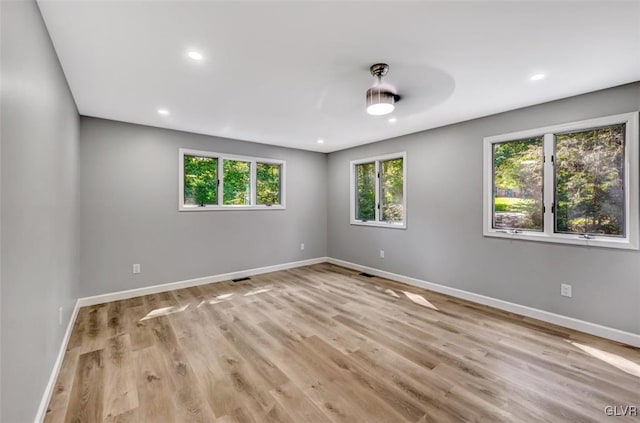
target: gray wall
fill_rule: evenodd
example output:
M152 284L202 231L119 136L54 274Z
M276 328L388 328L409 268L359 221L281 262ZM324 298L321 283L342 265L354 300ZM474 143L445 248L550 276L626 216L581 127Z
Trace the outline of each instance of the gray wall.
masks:
M93 118L81 117L81 273L80 296L87 296L313 258L326 256L326 175L327 159L325 154L276 147ZM178 212L178 151L180 147L286 160L287 196L287 210ZM142 274L132 275L132 263L141 263ZM300 243L305 243L305 251L300 251Z
M332 257L576 318L640 334L640 252L509 240L483 237L482 222L482 187L483 137L520 130L640 110L640 82L418 133L334 153L329 155L328 180L328 255ZM349 160L399 151L407 151L408 228L404 230L349 225ZM561 282L573 284L573 298L566 298L559 295ZM385 249L385 259L379 259L379 249Z
M79 120L76 108L35 1L1 1L1 113L2 117L1 140L1 240L2 260L1 275L2 287L1 418L6 423L33 421L60 346L77 294L78 142ZM63 325L58 324L58 309L64 307Z

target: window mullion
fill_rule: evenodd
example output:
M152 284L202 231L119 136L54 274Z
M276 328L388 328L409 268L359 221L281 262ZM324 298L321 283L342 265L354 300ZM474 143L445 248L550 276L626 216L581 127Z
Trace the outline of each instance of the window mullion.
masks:
M543 187L545 211L543 221L543 228L546 235L553 236L555 229L555 207L554 203L555 199L555 162L554 158L555 154L554 135L549 133L544 135L544 156L545 158L543 170Z
M376 159L375 164L375 177L376 175L375 182L375 221L380 223L381 219L381 212L380 207L381 207L380 203L381 199L380 191L381 187L380 178L380 161Z
M223 199L224 187L223 189L224 181L223 164L224 160L221 156L218 159L218 178L217 193L218 191L217 200L218 206L221 206L223 203Z
M251 169L250 170L250 187L251 193L250 192L251 201L251 206L257 206L257 162L254 160L250 162Z

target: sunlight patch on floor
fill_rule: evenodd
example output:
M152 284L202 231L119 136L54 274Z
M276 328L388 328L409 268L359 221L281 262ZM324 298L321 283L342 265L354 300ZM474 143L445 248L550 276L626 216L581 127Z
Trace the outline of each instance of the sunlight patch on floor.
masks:
M400 297L396 292L391 289L386 289L384 292L396 298L400 298Z
M142 321L150 319L161 316L165 316L184 311L191 305L189 304L182 307L172 306L160 308L153 310L143 317L140 321Z
M197 307L198 308L206 304L212 305L227 301L231 299L233 297L234 293L229 293L225 294L222 294L215 297L209 300L205 300L199 303Z
M269 288L265 287L263 288L258 288L248 292L245 294L244 295L245 297L248 296L256 295L262 293L268 292L272 290L274 288Z
M235 293L226 293L228 294L223 294L216 297L214 298L218 300L223 300L231 298L234 294Z
M572 341L568 341L574 346L580 349L593 357L613 366L633 376L640 377L640 365L632 361L618 355L601 350L600 349L577 343Z
M431 303L427 300L421 295L405 291L402 291L411 301L419 305L421 305L432 309L438 311L438 308Z
M215 299L211 299L213 300L206 301L201 303L199 306L202 305L207 304L212 305L224 302L230 300L228 299L220 299L222 300Z

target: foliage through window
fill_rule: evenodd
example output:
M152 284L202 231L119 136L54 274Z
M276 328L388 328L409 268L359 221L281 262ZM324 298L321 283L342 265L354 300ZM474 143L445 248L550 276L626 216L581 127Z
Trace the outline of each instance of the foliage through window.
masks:
M622 248L638 249L638 112L587 121L485 138L485 197L485 235L519 237L525 239Z
M281 178L281 164L263 163L257 162L257 204L262 205L277 205L281 204L280 194Z
M218 168L218 160L215 158L190 155L184 155L184 204L195 206L217 205L217 186L218 180L217 176Z
M223 181L223 205L251 205L251 162L236 160L224 160L223 162L223 172L224 176Z
M179 210L219 210L244 208L248 209L285 208L285 162L281 160L234 156L203 151L180 149L179 153L180 165L179 185L180 189L180 198Z
M361 224L377 226L398 227L405 228L405 153L400 153L392 155L360 160L351 162L351 198L351 223L356 224Z
M403 185L403 159L399 158L380 162L381 204L381 221L392 222L402 222L403 218L404 198Z
M523 229L539 231L543 231L543 137L504 142L493 144L493 227L503 229Z
M375 220L375 210L376 206L375 191L375 183L376 175L374 162L370 162L356 165L356 199L356 219L363 221L371 221Z
M621 124L587 131L575 132L555 135L556 162L555 173L556 231L563 233L582 233L615 236L624 236L625 232L624 163L625 125Z

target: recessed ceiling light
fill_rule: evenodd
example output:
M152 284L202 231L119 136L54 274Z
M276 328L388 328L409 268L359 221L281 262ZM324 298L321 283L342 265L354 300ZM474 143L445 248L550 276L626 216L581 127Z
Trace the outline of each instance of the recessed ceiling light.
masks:
M170 114L169 110L162 108L157 110L157 113L164 116L168 116Z
M396 117L392 117L388 119L388 122L391 123L395 123L397 122L397 118Z
M317 142L319 144L323 144L324 142L324 140L322 139L318 139Z
M188 57L196 61L199 61L203 59L203 55L199 52L195 51L192 50L187 53Z
M539 73L532 75L530 78L531 81L536 81L541 80L545 78L545 74L541 73Z

